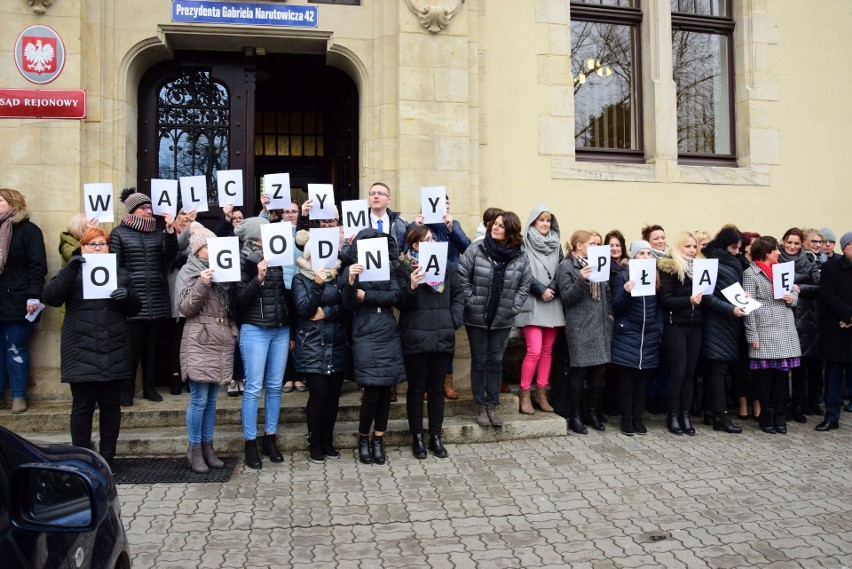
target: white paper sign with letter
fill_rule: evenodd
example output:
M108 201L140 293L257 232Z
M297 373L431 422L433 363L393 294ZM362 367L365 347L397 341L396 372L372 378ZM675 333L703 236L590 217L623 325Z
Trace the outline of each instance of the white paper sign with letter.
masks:
M369 208L367 200L348 200L341 203L342 213L342 222L344 229L344 236L347 238L370 226L368 214Z
M330 184L308 184L308 198L313 202L309 214L309 220L320 220L335 219L336 215L334 204L334 199L333 186Z
M446 273L448 246L448 242L422 242L419 246L419 268L424 274L424 278L419 284L439 282L444 282L446 278Z
M790 261L783 263L779 263L772 266L773 282L773 299L783 299L784 295L792 291L795 276L794 261Z
M229 204L237 207L243 207L243 170L218 170L217 175L218 203L221 208Z
M207 181L205 176L190 176L179 178L180 184L180 191L182 204L182 208L185 212L194 209L198 212L208 212L207 193Z
M156 179L151 179L151 192L152 208L154 216L161 216L165 213L169 213L173 216L177 216L178 190L178 180Z
M215 282L236 282L240 281L240 272L239 239L235 237L212 237L207 240L208 247L209 267L214 270L212 280Z
M84 190L85 212L87 221L94 218L101 222L110 222L114 221L113 204L113 187L111 183L90 183L84 185Z
M390 277L390 260L388 252L388 243L387 238L362 239L357 241L358 257L358 263L364 266L364 271L357 276L361 282L378 281L388 281Z
M268 266L282 266L294 264L294 238L292 224L289 222L281 222L279 223L265 224L260 226L264 257L268 262Z
M748 296L747 294L739 283L734 283L721 291L724 297L730 302L736 306L743 308L747 315L762 306L762 303Z
M701 291L704 295L711 295L714 291L718 274L718 259L702 259L696 258L693 262L693 280L692 295L694 295Z
M331 228L314 228L310 229L310 239L309 244L311 256L311 262L312 270L316 271L334 267L337 262L339 253L340 233L340 229L336 227Z
M444 216L446 215L446 188L442 186L440 187L421 187L421 210L424 224L430 224L443 223Z
M268 174L263 177L263 193L270 197L270 202L267 206L269 210L278 209L287 209L291 204L291 193L289 173L278 173L276 174Z
M110 294L117 288L117 268L116 255L111 253L101 254L83 254L85 261L82 265L83 299L100 299L109 298Z
M588 263L592 268L592 272L589 277L589 282L603 282L609 280L610 272L611 253L609 245L602 245L600 246L591 246L587 248Z
M634 286L631 290L631 296L635 297L656 295L656 259L630 259L628 266L628 272L629 280L634 281Z

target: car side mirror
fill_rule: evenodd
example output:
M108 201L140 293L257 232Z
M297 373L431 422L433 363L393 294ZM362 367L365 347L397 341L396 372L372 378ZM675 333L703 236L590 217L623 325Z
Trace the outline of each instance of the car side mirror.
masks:
M28 531L79 532L92 531L106 514L106 505L94 498L105 493L98 489L105 485L94 475L82 472L63 465L49 465L32 463L18 466L13 473L11 492L11 515L13 527Z

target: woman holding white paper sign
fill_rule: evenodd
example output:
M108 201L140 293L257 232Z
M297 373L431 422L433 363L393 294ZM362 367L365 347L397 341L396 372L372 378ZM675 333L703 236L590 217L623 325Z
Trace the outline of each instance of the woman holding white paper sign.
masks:
M800 292L794 311L801 352L801 366L792 369L792 392L790 414L797 423L806 423L804 408L808 400L817 401L822 392L822 363L818 356L818 342L819 324L817 314L817 300L819 296L820 267L803 248L805 240L802 230L794 227L787 230L782 239L782 248L779 258L779 263L794 262L794 283L799 286Z
M725 381L729 371L733 376L736 372L735 365L739 361L742 341L742 319L745 315L744 309L730 303L720 291L735 283L742 284L743 276L743 267L738 257L744 238L741 232L734 226L726 226L719 231L703 250L704 256L709 259L718 259L717 280L713 295L705 295L703 305L702 355L708 362L708 373L704 376L705 388L705 424L713 424L713 429L735 434L742 432L741 428L732 422L726 411Z
M428 393L428 413L429 449L437 458L447 458L447 452L442 443L441 434L444 417L444 381L448 363L452 359L455 349L455 330L461 326L464 312L464 293L454 266L448 262L445 267L445 280L438 282L424 282L424 270L420 255L420 243L433 241L432 231L426 226L416 226L410 230L406 238L407 249L403 254L399 274L399 282L402 292L398 307L400 311L400 329L408 382L407 401L407 412L410 431L412 435L412 452L417 459L426 459L427 453L423 438L423 394Z
M608 279L601 282L589 281L593 268L588 261L588 248L602 244L601 235L594 231L579 230L574 232L565 247L572 252L559 264L557 271L557 282L566 322L565 331L569 354L570 367L569 382L569 410L568 429L579 434L588 434L584 423L599 431L606 430L600 415L606 366L611 360L611 346L613 323L611 296ZM587 411L585 419L581 418L581 406L583 387L587 383Z
M72 442L75 446L92 449L92 423L96 404L99 410L99 453L113 468L121 417L120 396L123 382L135 374L132 344L130 340L127 318L136 315L141 307L141 301L133 290L130 273L118 266L117 287L108 298L85 300L81 266L86 261L81 254L109 254L109 236L101 228L89 228L82 235L79 250L44 288L44 302L51 306L66 305L66 316L62 326L61 345L61 383L69 383L72 396L70 427Z
M660 342L663 327L661 314L658 307L656 295L631 296L636 283L630 276L630 263L654 259L650 244L642 239L631 243L630 248L631 260L624 259L622 268L616 277L612 291L615 322L612 345L612 363L618 368L618 404L621 415L621 432L627 436L648 434L642 419L646 397L646 382L650 375L660 364ZM655 276L657 270L652 269Z
M659 258L657 265L660 275L659 303L664 311L664 334L663 344L668 363L667 427L670 432L677 435L695 435L695 430L691 422L690 410L693 396L693 375L701 349L702 329L702 313L701 306L704 295L700 292L693 294L693 261L698 252L698 242L690 232L682 232L666 257Z
M752 263L744 272L743 289L750 296L763 305L745 317L746 338L749 344L750 369L754 370L754 376L757 382L761 409L759 420L760 428L768 434L787 434L787 429L784 409L788 383L788 372L800 365L801 350L796 329L793 309L798 299L798 286L794 284L792 292L786 293L782 299L775 299L773 292L772 266L777 264L780 254L778 241L769 235L755 239L751 247Z

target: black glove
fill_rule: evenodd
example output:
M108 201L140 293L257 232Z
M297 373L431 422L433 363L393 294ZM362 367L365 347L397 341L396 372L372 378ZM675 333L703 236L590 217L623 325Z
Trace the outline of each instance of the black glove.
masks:
M86 262L84 257L81 255L75 255L70 258L67 264L68 267L74 270L79 270L81 265Z
M123 287L119 287L110 293L110 298L116 300L121 301L127 299L129 296L129 292L127 288Z

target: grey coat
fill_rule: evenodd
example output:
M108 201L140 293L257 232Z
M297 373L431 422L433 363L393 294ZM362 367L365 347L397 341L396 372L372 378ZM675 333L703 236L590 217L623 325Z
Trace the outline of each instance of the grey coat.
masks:
M486 314L493 272L493 263L486 250L484 240L472 244L463 255L459 267L459 281L465 295L464 325L480 328L489 327ZM516 316L526 300L530 288L531 274L529 263L525 253L521 252L517 257L510 261L506 267L503 286L495 316L490 325L490 329L504 329L513 327Z
M801 356L800 344L795 322L794 308L798 299L798 293L793 290L793 304L789 307L782 299L773 299L773 288L771 279L753 262L744 270L743 287L746 293L763 305L744 318L744 322L750 358L763 360L792 358ZM752 346L755 341L759 341L759 349L755 350Z
M565 331L571 367L586 367L609 363L611 359L611 349L613 325L610 288L606 281L600 283L600 300L594 300L591 295L589 282L580 276L581 266L574 256L570 256L561 262L557 270L557 280L561 299L565 314Z
M556 271L563 258L562 249L558 244L559 236L559 226L555 215L551 213L551 233L555 236L557 243L556 249L548 254L536 248L535 244L526 237L524 249L530 261L530 266L532 275L530 293L516 318L515 324L519 327L530 326L538 326L551 328L565 326L564 314L558 294L556 276ZM538 231L531 226L543 212L552 212L545 204L540 203L530 212L526 227L527 235L531 231ZM557 294L550 302L546 302L540 298L548 288L554 290Z

